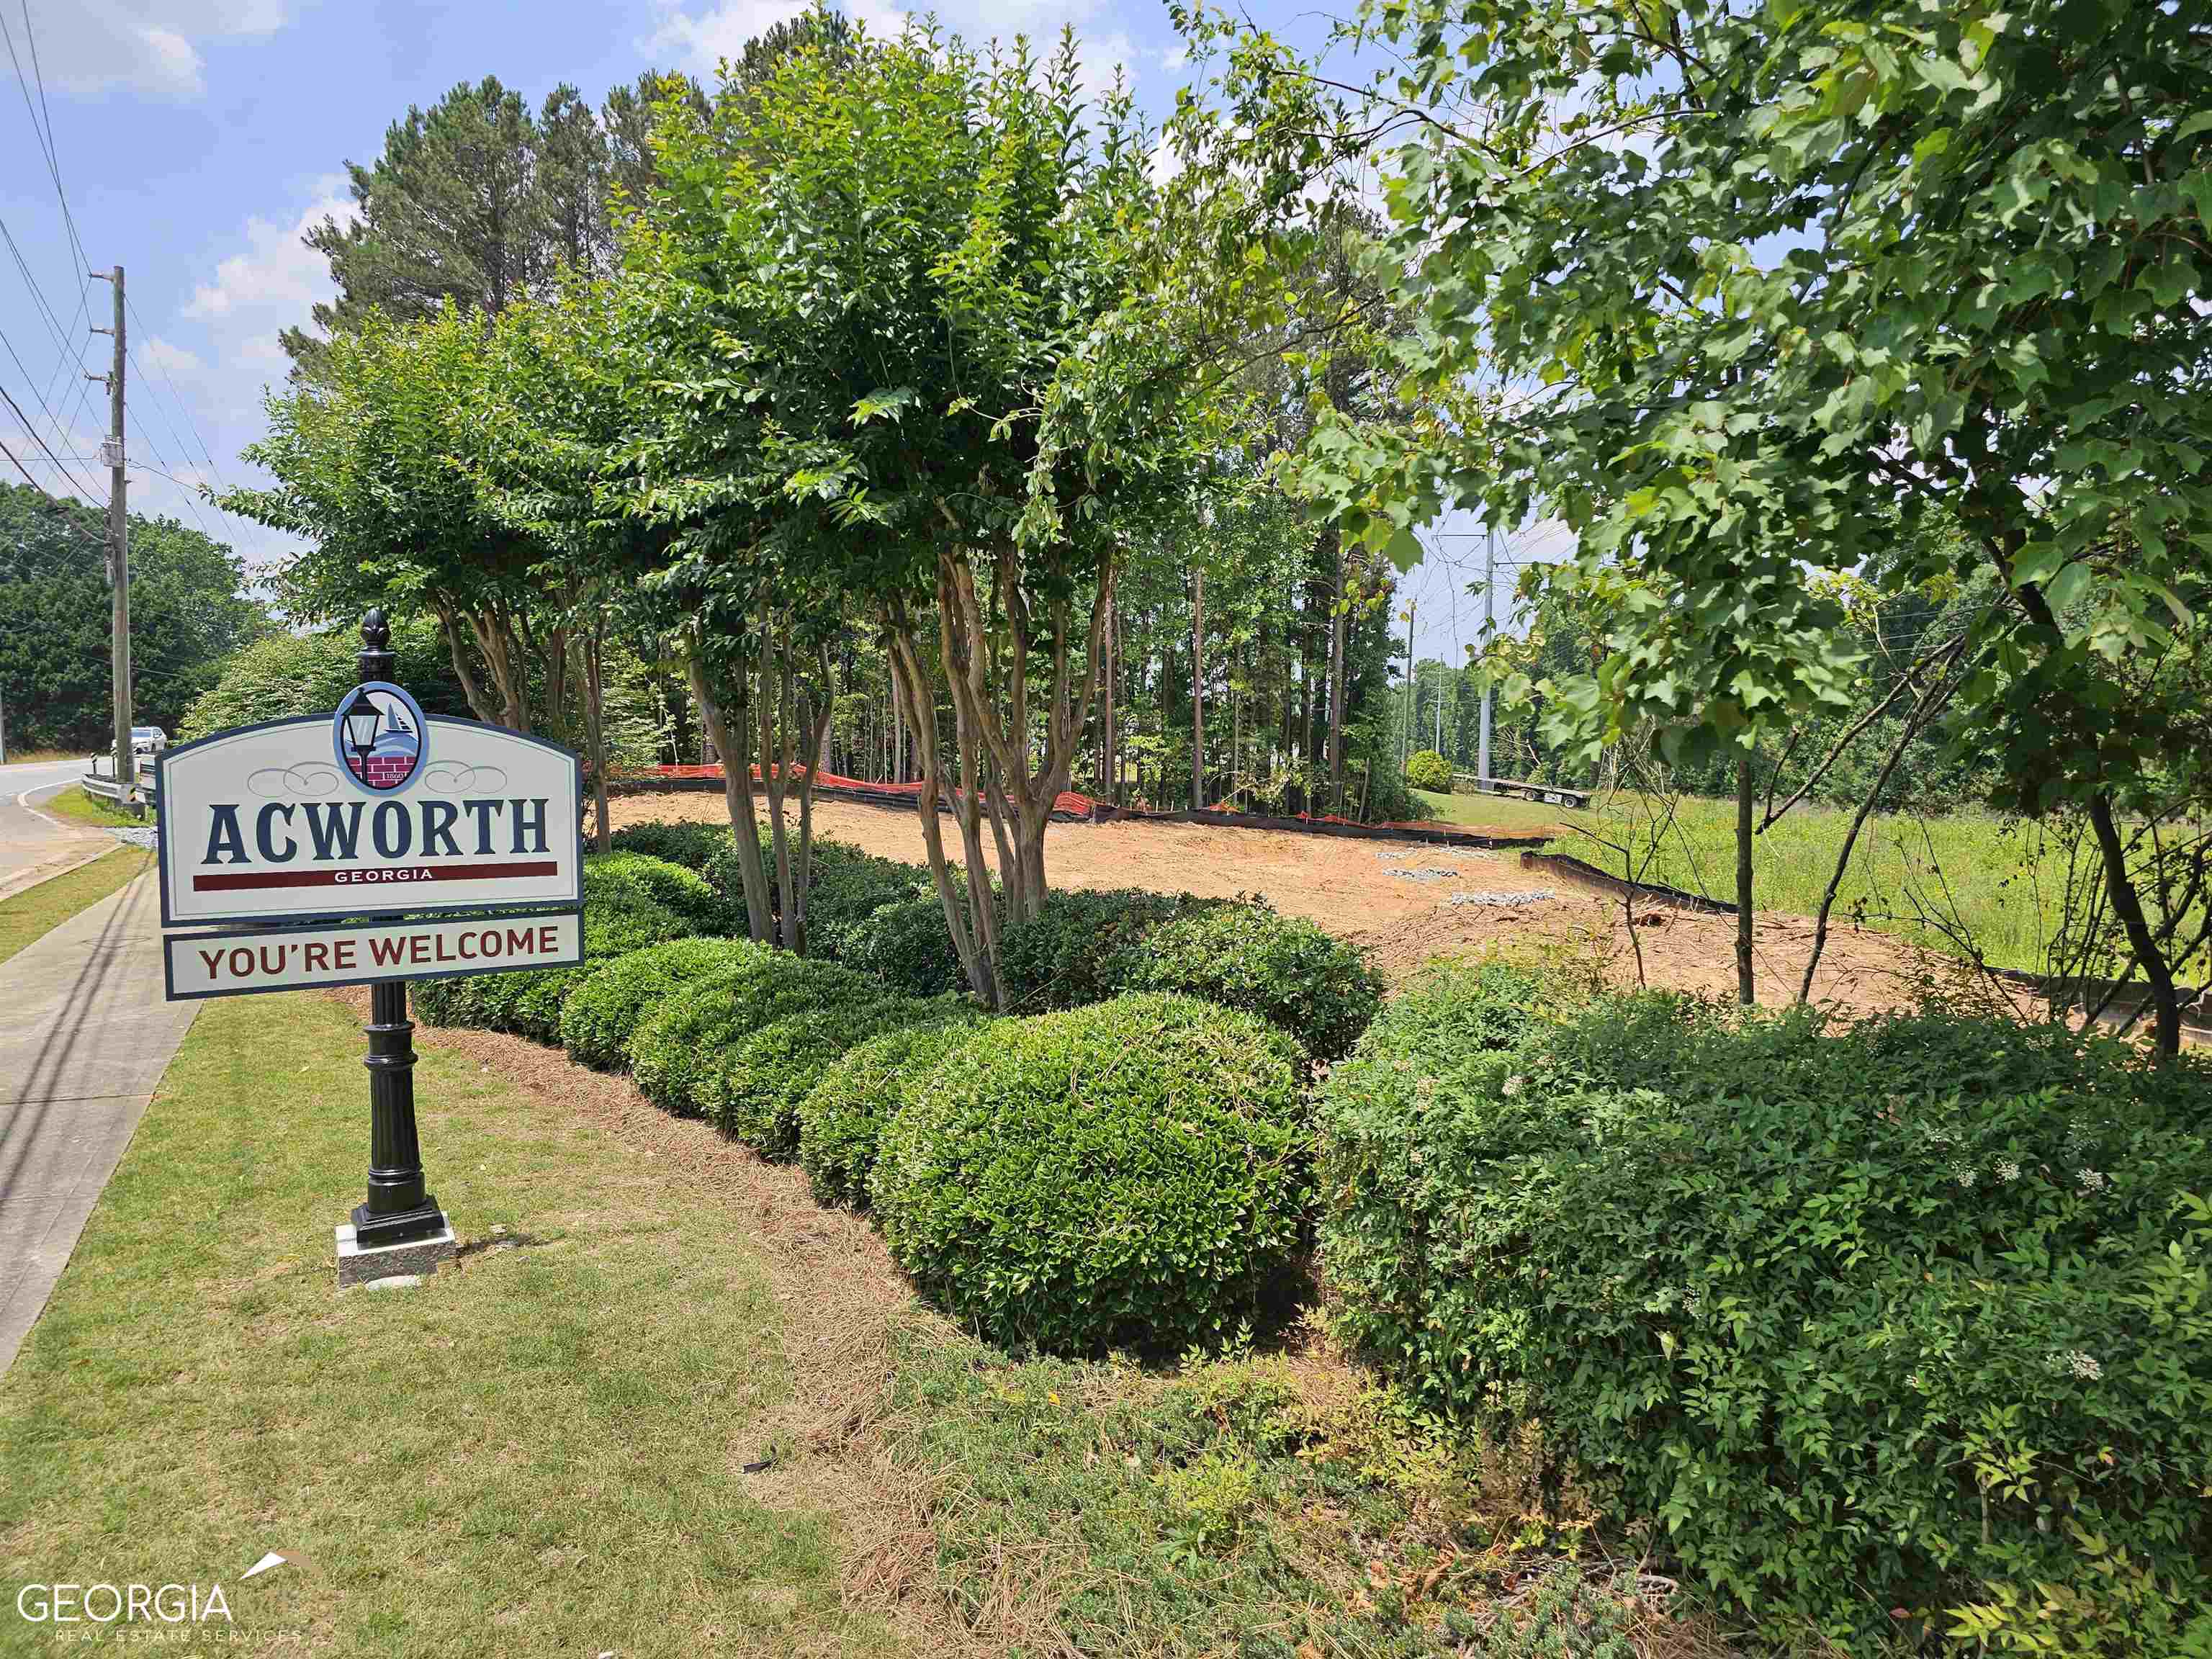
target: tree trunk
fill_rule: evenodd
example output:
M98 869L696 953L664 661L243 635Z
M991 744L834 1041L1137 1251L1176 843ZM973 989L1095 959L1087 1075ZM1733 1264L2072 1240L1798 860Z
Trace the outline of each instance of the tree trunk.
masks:
M468 661L461 632L461 625L452 606L441 601L433 602L448 650L450 660L474 718L487 724L499 724L496 708L480 687Z
M1735 946L1739 1002L1747 1007L1755 1001L1753 951L1754 909L1753 866L1754 794L1751 759L1746 755L1737 762L1736 863L1737 934Z
M611 849L611 832L607 788L607 757L604 729L603 663L604 617L597 617L584 640L586 694L585 718L597 817L596 849L604 854Z
M1119 635L1117 611L1109 605L1105 637L1106 676L1101 701L1099 795L1109 805L1115 804L1118 798L1119 760L1117 750L1117 709L1119 669Z
M1192 810L1203 811L1206 805L1205 770L1203 627L1203 570L1194 565L1192 571L1192 629L1191 639L1193 672L1192 692Z
M1345 667L1349 610L1345 583L1345 562L1340 548L1338 561L1337 600L1330 617L1329 657L1328 693L1328 741L1329 781L1334 810L1340 813L1345 804L1346 757L1344 753Z
M726 805L739 854L738 862L746 904L749 937L760 943L773 942L774 922L762 858L750 769L744 754L732 747L728 738L731 726L708 684L704 668L695 654L689 659L689 673L703 731L720 758L725 773ZM744 731L748 714L743 689L734 708L736 729Z
M2101 854L2108 896L2149 987L2154 1012L2154 1039L2155 1051L2162 1061L2174 1060L2179 1054L2181 1030L2180 1004L2171 963L2152 933L2133 879L2127 870L2125 846L2117 827L2109 796L2100 790L2089 797L2088 814Z

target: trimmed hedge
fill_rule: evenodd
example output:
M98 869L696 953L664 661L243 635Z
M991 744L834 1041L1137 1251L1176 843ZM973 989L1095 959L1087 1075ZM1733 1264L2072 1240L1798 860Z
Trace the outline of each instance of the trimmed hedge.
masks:
M834 840L818 839L813 846L807 912L808 947L811 953L842 960L849 934L881 908L933 892L927 868L875 855Z
M946 925L941 902L933 893L884 906L844 933L838 959L849 966L872 975L906 994L927 998L964 988L967 982Z
M1392 1007L1322 1092L1322 1256L1346 1335L1401 1376L1421 1406L1463 1420L1539 1419L1555 1453L1607 1480L1630 1516L1651 1518L1688 1569L1782 1638L1814 1627L1869 1651L1899 1638L1899 1618L1970 1646L2086 1654L2204 1650L2212 1571L2212 1072L2199 1060L2159 1069L2122 1045L2039 1028L1930 1012L1830 1033L1809 1013L1747 1019L1664 995L1609 999L1553 1020L1531 1012L1527 983L1478 978Z
M743 939L689 938L671 940L628 953L593 970L567 997L560 1013L560 1039L572 1059L596 1069L616 1070L626 1064L629 1040L637 1026L677 988L735 969L765 953L767 947Z
M727 911L723 900L700 874L680 865L639 853L618 851L594 856L589 863L603 891L618 884L633 887L639 894L684 918L696 930L720 933L726 927Z
M800 1141L799 1107L813 1087L852 1048L882 1032L927 1018L927 1005L916 1000L885 994L879 986L823 986L823 994L811 1006L782 1014L749 1031L736 1033L700 1071L691 1090L694 1106L710 1122L773 1160L787 1161L797 1153Z
M1143 937L1155 927L1186 912L1222 902L1136 890L1072 890L1049 891L1037 915L1001 932L999 966L1008 1012L1026 1013L1088 1006L1125 990Z
M759 956L712 976L677 989L635 1028L628 1047L631 1070L641 1091L660 1109L684 1115L697 1112L696 1085L720 1061L723 1052L747 1033L788 1014L803 1012L833 999L854 1006L887 995L881 984L836 964L815 961L778 950L763 950Z
M1222 1340L1256 1310L1286 1268L1298 1243L1309 1192L1296 1044L1255 1017L1179 996L1127 996L1091 1007L993 1024L945 1054L883 1133L871 1189L887 1242L903 1267L948 1312L997 1341L1080 1352L1126 1345L1159 1353Z
M1431 793L1449 794L1452 790L1453 771L1449 763L1439 751L1424 749L1412 753L1405 765L1405 781L1411 788Z
M643 854L702 874L717 853L734 843L728 824L693 821L665 822L641 822L617 830L611 839L614 852Z
M1315 1059L1333 1060L1348 1051L1381 1006L1382 984L1357 949L1334 939L1308 921L1284 916L1249 902L1200 908L1151 930L1138 946L1127 981L1130 989L1183 993L1255 1013L1296 1037Z
M943 1018L900 1025L849 1048L839 1064L822 1074L798 1107L799 1133L798 1155L817 1199L825 1204L865 1208L868 1201L867 1185L883 1127L913 1095L939 1059L986 1024L987 1016L964 1007Z
M637 854L586 855L582 863L584 964L580 967L458 976L415 981L410 990L416 1017L433 1026L461 1026L513 1032L550 1044L559 1043L562 1001L571 988L607 963L635 950L695 933L693 922L651 896L655 890L680 890L695 898L696 894L679 884L688 872Z

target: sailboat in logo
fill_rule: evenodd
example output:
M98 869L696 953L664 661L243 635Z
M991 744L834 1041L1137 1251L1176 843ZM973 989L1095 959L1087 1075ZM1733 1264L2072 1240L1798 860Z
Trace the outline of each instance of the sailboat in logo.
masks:
M415 775L422 759L422 716L412 699L397 687L371 682L358 687L340 704L332 721L337 757L358 784L374 793L387 793L403 787Z

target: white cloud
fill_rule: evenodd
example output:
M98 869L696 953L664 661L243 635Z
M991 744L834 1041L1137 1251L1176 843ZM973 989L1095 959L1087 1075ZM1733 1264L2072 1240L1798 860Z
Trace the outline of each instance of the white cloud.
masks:
M216 39L268 35L289 21L285 0L75 0L40 8L37 15L24 20L33 27L40 70L47 82L64 92L95 96L114 89L187 102L206 93L201 45Z
M253 570L264 570L297 550L296 540L222 514L197 497L198 487L262 483L269 481L238 459L240 450L264 432L264 392L283 385L290 366L277 338L283 327L308 325L312 306L334 296L325 259L301 240L327 216L349 222L355 212L337 177L325 177L309 186L310 199L295 211L247 217L234 234L231 248L194 287L189 300L169 319L146 316L147 331L131 343L138 372L132 390L131 504L134 512L169 514L231 541Z
M325 183L325 193L289 224L258 216L248 218L243 230L244 247L218 262L212 281L198 284L183 315L194 320L236 319L267 324L270 331L284 325L306 323L311 307L331 298L333 291L325 256L305 245L305 236L330 216L346 225L356 217L355 204Z
M1127 87L1133 89L1137 81L1139 52L1126 33L1119 32L1099 35L1078 34L1079 85L1086 99L1096 102L1112 88L1118 69Z
M810 9L810 0L725 0L696 15L684 9L678 0L656 0L657 22L653 33L640 43L642 50L660 62L668 63L711 82L720 59L739 58L746 44L778 23L790 21ZM838 8L864 24L871 33L896 34L903 29L908 14L875 0L847 0Z

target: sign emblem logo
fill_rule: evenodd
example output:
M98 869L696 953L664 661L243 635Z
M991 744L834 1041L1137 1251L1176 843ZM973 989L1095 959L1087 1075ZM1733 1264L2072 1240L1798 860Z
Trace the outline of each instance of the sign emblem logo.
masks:
M402 790L417 775L426 759L427 724L418 704L404 689L386 682L371 681L361 684L340 699L332 718L333 746L339 765L359 787L374 795L389 795Z

